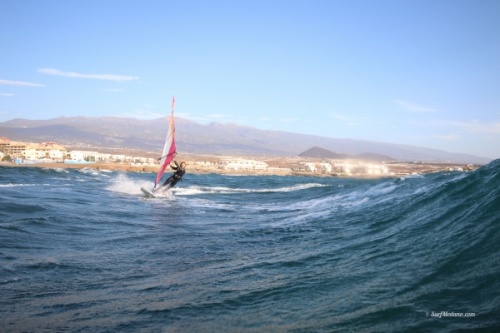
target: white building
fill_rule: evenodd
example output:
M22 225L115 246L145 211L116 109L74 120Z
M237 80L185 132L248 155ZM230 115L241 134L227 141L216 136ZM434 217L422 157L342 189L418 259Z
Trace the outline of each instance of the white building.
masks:
M309 171L314 172L316 171L316 167L314 163L308 162L303 162L300 164L303 164L306 170Z
M131 162L131 165L148 166L155 166L159 163L154 163L157 161L153 158L141 157L133 157Z
M32 143L26 144L25 149L21 153L24 159L33 160L43 159L50 160L61 160L65 157L66 153L66 149L62 146L58 144L51 142L47 142L43 143Z
M318 169L319 168L322 172L331 173L332 171L332 165L329 163L323 162L325 163L319 163Z
M126 155L119 155L111 154L110 157L110 161L115 162L126 162Z
M45 156L45 152L43 152L43 153L34 148L30 147L31 148L28 148L23 152L22 153L23 158L31 160L35 160L37 159L44 158Z
M196 166L208 168L216 166L215 165L215 163L208 161L195 161L190 163Z
M250 160L238 158L232 159L224 159L219 162L221 168L228 170L267 170L268 164L262 161Z
M69 154L71 159L77 161L83 161L90 160L94 161L96 160L96 156L100 154L99 153L94 151L70 151Z
M98 152L95 156L95 161L98 162L106 162L110 161L110 158L111 154L99 153Z
M270 167L266 170L271 173L289 174L292 172L292 169L288 168L278 167Z

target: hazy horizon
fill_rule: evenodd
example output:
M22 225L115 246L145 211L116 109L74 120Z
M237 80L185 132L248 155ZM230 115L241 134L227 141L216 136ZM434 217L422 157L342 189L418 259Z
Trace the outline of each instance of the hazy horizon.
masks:
M207 151L206 143L210 142L214 154L226 153L232 155L236 154L255 155L255 151L251 153L245 149L255 150L265 155L272 154L283 156L294 152L299 155L307 150L314 148L325 149L337 154L360 155L368 153L406 160L442 160L469 159L467 163L487 163L493 159L481 155L455 153L430 147L369 140L359 140L347 138L337 138L311 134L303 134L286 131L262 130L254 127L235 124L225 124L217 123L203 124L176 116L177 132L182 133L177 141L178 149L187 153L200 153L200 149ZM101 144L109 144L111 138L120 138L120 140L133 140L119 146L125 149L138 149L138 145L146 145L150 149L152 140L158 142L158 149L163 143L168 117L153 119L164 123L148 120L115 116L90 117L80 116L73 116L39 120L33 119L11 119L15 123L3 128L0 121L0 136L9 137L8 133L14 134L14 141L28 141L47 140L59 143L61 134L65 141L82 140L97 147ZM228 153L235 147L241 147L245 145L244 151ZM263 141L268 142L262 146ZM87 135L86 140L82 135ZM111 135L105 134L111 131Z

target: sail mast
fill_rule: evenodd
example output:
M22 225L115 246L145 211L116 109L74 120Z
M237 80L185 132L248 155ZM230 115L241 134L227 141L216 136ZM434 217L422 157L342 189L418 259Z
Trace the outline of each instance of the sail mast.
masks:
M171 163L175 156L176 152L176 147L174 134L175 134L174 112L175 102L175 96L173 96L172 101L172 106L169 124L169 126L167 130L167 134L160 161L160 168L157 174L154 187L156 188L162 177L168 165Z

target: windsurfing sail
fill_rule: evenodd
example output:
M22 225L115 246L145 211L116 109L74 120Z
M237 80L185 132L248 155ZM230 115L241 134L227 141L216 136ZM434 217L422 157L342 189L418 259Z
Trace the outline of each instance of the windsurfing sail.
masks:
M176 147L174 135L175 135L174 113L175 101L175 96L172 99L172 108L170 118L169 125L165 142L160 160L160 168L157 174L154 189L158 185L168 165L170 165L176 154Z

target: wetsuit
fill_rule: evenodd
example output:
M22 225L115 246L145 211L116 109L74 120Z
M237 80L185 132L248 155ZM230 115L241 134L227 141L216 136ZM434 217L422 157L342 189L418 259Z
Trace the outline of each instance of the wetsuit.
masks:
M175 171L162 185L162 187L166 187L168 184L169 188L170 188L174 187L179 180L182 180L182 178L185 173L185 169L181 168L176 161L174 161L175 165L176 166L169 166Z

